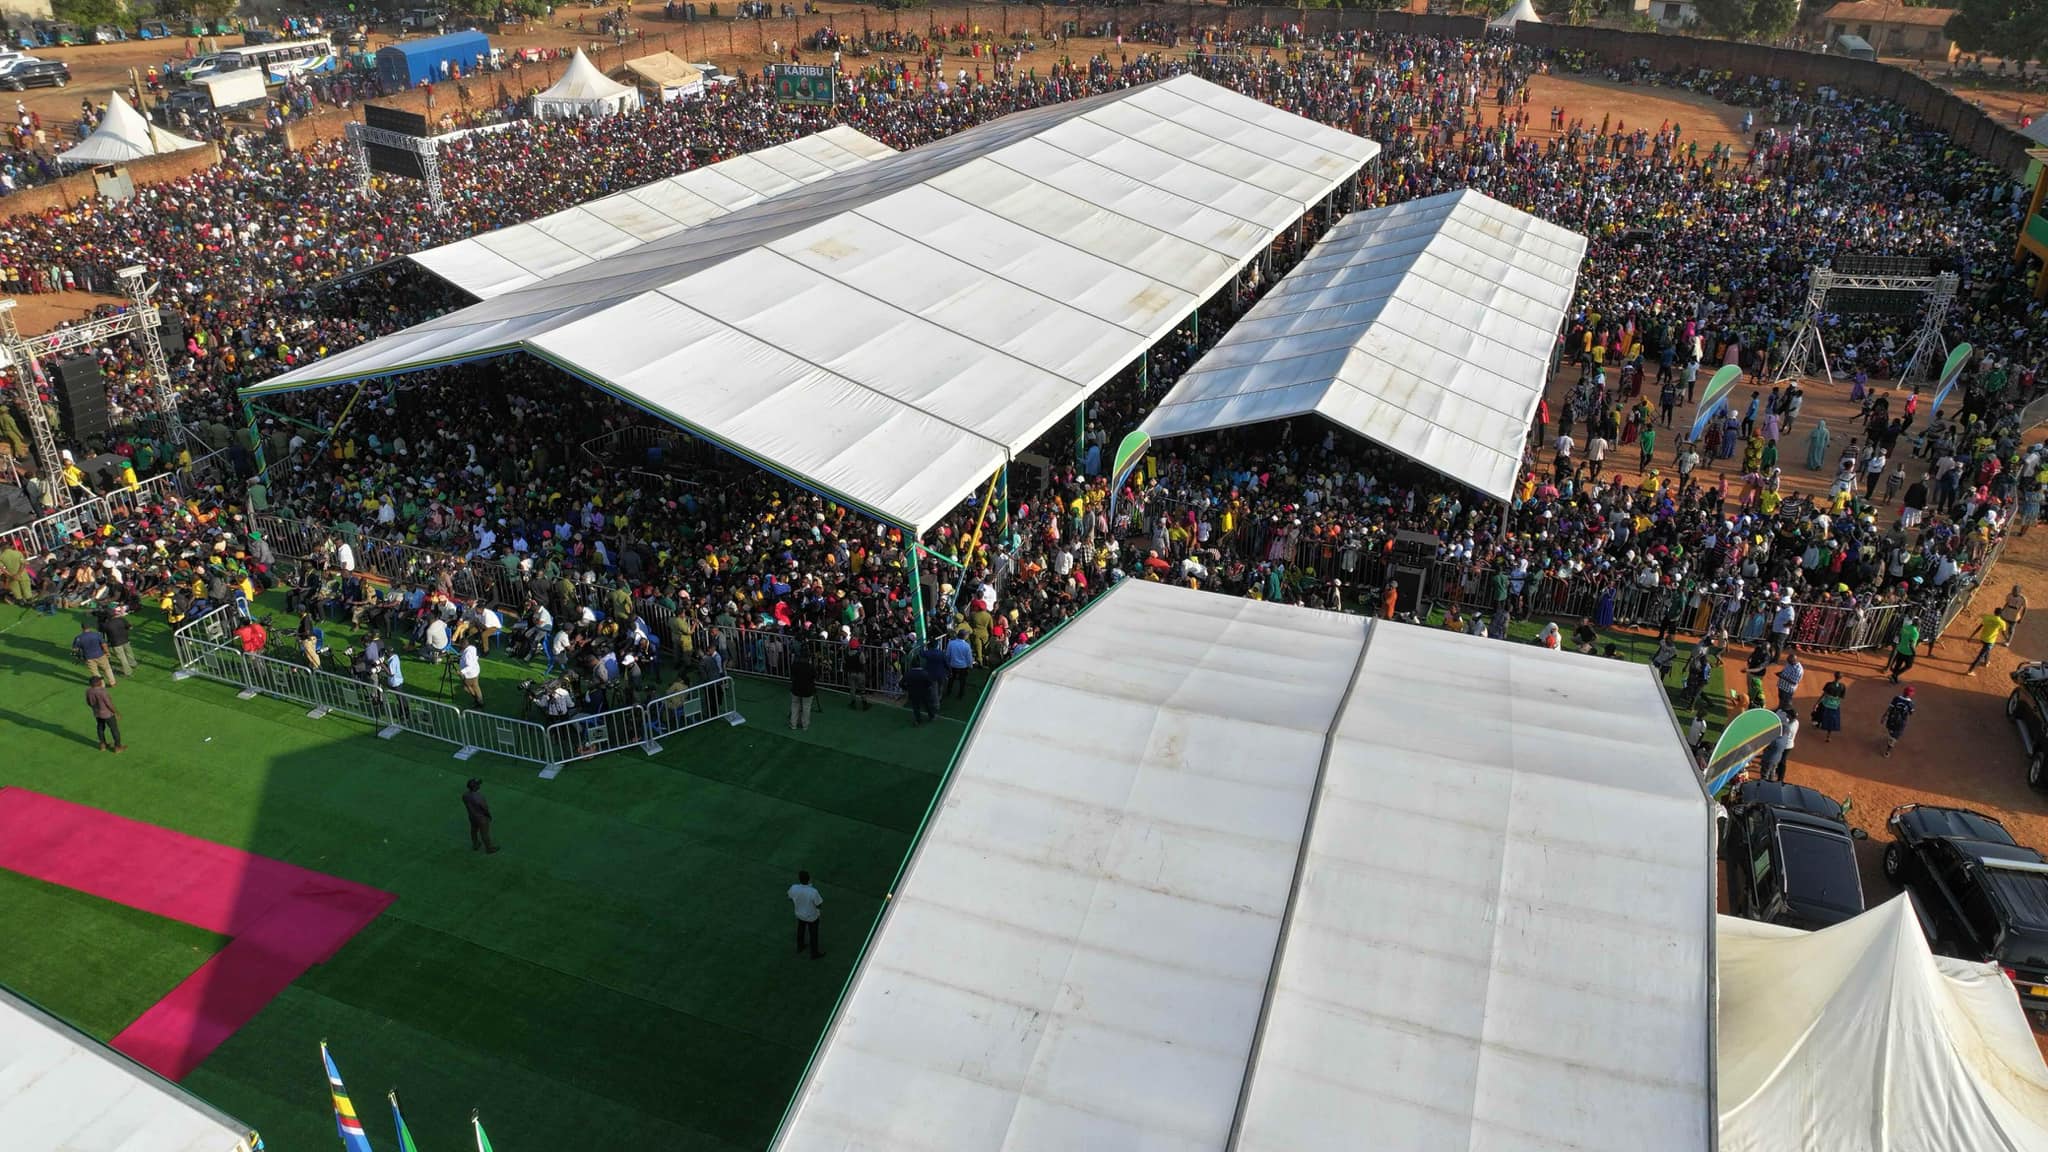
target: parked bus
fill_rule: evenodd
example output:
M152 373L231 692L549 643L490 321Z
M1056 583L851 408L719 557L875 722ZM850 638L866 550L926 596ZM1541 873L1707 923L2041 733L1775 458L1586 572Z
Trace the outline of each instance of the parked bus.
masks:
M280 84L292 76L331 72L339 66L331 42L325 38L229 48L195 58L176 70L177 77L185 83L191 83L202 77L248 69L260 69L269 84Z

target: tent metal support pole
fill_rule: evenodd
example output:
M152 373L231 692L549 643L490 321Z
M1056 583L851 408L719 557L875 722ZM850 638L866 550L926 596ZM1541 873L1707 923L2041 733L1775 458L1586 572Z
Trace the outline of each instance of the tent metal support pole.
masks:
M927 639L927 628L922 591L920 559L922 547L914 537L910 545L911 557L910 576L915 633L921 649Z
M245 399L241 403L242 414L253 445L257 473L259 477L267 474L267 463L263 440L257 424L254 403Z

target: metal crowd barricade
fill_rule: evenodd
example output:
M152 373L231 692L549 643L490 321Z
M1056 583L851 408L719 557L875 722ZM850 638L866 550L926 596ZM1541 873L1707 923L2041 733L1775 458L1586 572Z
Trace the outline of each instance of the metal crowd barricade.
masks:
M736 686L730 677L721 677L650 701L645 707L647 733L650 740L692 728L722 718L735 726L745 723L738 712Z
M462 747L456 754L457 759L466 760L480 750L511 758L542 764L544 769L552 767L547 728L533 722L474 710L461 712ZM552 771L544 771L543 776L552 776Z
M650 756L660 752L660 746L649 734L647 709L638 705L630 705L595 713L575 715L548 725L545 733L551 761L541 774L544 779L553 779L565 764L632 747L639 747Z
M845 642L819 638L805 638L767 630L711 625L699 630L699 643L715 646L727 672L787 681L799 645L809 652L817 672L818 685L850 692L856 670L864 676L862 691L884 697L896 697L902 692L898 649L892 644L863 645L857 649Z

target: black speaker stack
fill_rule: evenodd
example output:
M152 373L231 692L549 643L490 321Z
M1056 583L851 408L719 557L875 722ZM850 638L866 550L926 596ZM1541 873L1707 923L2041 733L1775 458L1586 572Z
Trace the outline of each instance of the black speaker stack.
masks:
M110 430L107 391L96 359L88 356L56 362L49 367L48 376L59 410L66 436L76 444L91 436L103 436Z

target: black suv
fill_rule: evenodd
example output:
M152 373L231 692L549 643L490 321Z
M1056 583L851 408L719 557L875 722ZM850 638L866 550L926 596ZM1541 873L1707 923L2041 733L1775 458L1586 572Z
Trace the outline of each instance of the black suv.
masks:
M1854 917L1865 909L1852 836L1840 803L1810 788L1753 779L1738 786L1730 798L1722 843L1732 912L1740 917L1811 930L1826 927Z
M1883 856L1885 877L1911 890L1926 934L1935 952L1964 960L1997 962L2016 985L2025 1007L2038 1014L2048 1014L2048 864L2039 852L2016 843L1999 820L1967 809L1906 805L1893 811L1886 822L1893 838Z
M2018 730L2027 759L2026 782L2035 789L2048 789L2048 664L2030 662L2013 671L2010 676L2015 685L2006 702L2006 713Z
M71 78L66 62L30 59L17 62L4 72L0 72L0 86L13 91L22 91L29 87L42 86L65 87Z

